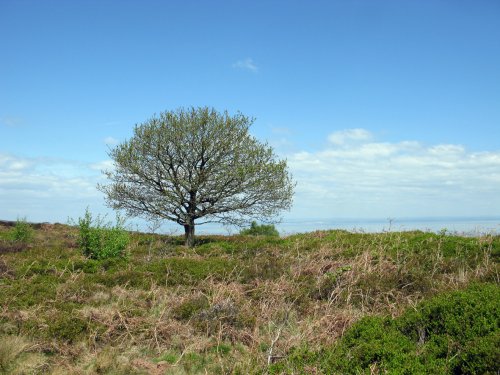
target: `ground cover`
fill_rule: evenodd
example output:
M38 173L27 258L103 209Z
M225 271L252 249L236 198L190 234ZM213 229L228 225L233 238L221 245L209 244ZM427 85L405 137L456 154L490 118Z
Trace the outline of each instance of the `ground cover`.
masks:
M68 226L46 224L36 226L27 238L14 233L15 227L0 225L0 373L142 374L355 373L425 373L432 370L441 373L495 373L499 340L499 268L500 240L498 236L465 237L449 233L391 232L372 234L333 230L294 235L284 238L273 236L201 236L194 248L184 247L182 238L133 232L124 258L88 259L79 248L77 228Z

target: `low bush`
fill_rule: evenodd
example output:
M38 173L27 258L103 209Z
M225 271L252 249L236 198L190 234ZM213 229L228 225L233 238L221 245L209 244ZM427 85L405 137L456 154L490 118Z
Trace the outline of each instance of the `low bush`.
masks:
M26 217L22 219L17 219L16 223L12 230L11 234L13 242L19 242L25 244L30 242L33 238L33 230L29 223L26 221Z
M83 336L88 333L89 327L87 322L77 317L73 314L69 314L59 313L56 319L49 322L48 332L49 336L56 339L65 341L70 343L74 342Z
M258 374L497 374L500 344L498 275L499 271L500 236L465 237L421 232L353 233L342 231L324 231L286 236L202 236L195 248L185 248L182 237L162 236L132 232L129 239L134 248L126 257L86 258L77 247L80 226L32 225L36 240L26 244L11 240L15 223L0 224L0 373L96 373L128 374L163 373ZM90 215L87 228L96 228L96 220Z
M300 373L307 368L321 368L321 373L338 374L388 373L401 374L425 373L454 374L495 374L498 370L498 347L500 343L500 288L493 284L476 284L465 290L442 294L423 302L415 309L410 309L400 317L395 319L374 316L364 318L352 326L337 344L317 352L310 351L306 348L298 348L289 353L288 360L271 366L271 373Z
M27 308L39 304L40 302L54 299L56 295L56 290L61 281L59 277L52 275L43 275L37 274L30 277L29 281L22 279L12 280L9 288L4 288L3 293L0 293L0 302L11 308Z
M173 315L175 319L182 320L189 320L192 316L209 307L209 301L205 295L200 295L189 299L177 306L173 310Z
M86 257L93 259L104 259L116 257L121 257L125 256L125 250L130 240L129 234L124 227L124 220L118 215L114 226L111 222L105 222L103 217L98 216L94 219L88 208L83 218L78 218L79 236L78 245Z
M262 236L279 236L279 232L277 230L274 225L271 225L257 224L257 222L253 221L250 227L241 231L240 232L241 235Z

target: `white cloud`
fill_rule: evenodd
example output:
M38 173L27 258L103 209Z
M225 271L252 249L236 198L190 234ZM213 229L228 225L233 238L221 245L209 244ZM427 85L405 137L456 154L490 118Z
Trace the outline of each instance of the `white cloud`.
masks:
M294 152L286 155L291 171L297 183L294 206L289 216L302 219L345 217L368 218L393 218L427 216L497 216L500 205L500 150L492 151L472 152L460 145L449 144L425 145L416 141L388 142L378 141L365 129L338 131L332 141L322 150ZM103 195L96 188L96 183L106 181L100 171L113 168L112 160L88 163L46 158L25 158L9 154L0 153L0 219L12 219L25 216L34 221L65 221L67 217L79 217L88 204L93 211L105 210Z
M90 164L91 165L89 167L93 170L100 171L107 170L111 170L115 168L115 165L113 160L110 159L99 162Z
M254 61L250 58L245 58L247 59L240 60L233 64L233 68L241 69L243 70L247 70L255 73L258 72L258 68Z
M0 154L0 219L13 219L25 216L30 220L37 221L66 221L68 217L75 217L82 213L87 205L94 205L102 209L102 194L96 189L96 185L102 178L101 173L93 169L91 165L83 163L57 159L41 158L26 158L8 154Z
M500 151L490 152L468 152L463 146L446 144L427 146L415 141L395 142L374 142L371 133L362 129L350 129L331 134L328 138L332 145L325 149L314 152L298 152L287 156L291 170L298 184L293 215L299 217L362 217L447 216L466 216L497 215L500 202L498 191L500 184Z
M119 140L113 137L109 136L104 139L104 143L109 146L113 146L118 144L119 142Z
M111 159L96 163L89 163L49 158L27 158L9 154L0 153L0 219L7 220L14 220L19 217L26 217L28 221L37 222L56 222L67 223L69 219L75 220L83 215L87 207L95 215L106 215L111 221L115 213L105 205L104 195L97 188L97 183L106 183L106 179L100 170L113 168ZM126 223L130 228L148 230L145 221L140 219L129 219ZM162 228L176 229L177 225L170 225L166 223Z
M0 154L0 170L16 171L25 169L32 165L33 161L28 160L30 159L25 159L17 158L7 154Z
M344 145L347 143L354 141L366 141L372 139L372 134L368 131L364 129L357 128L355 129L349 129L345 130L337 131L329 135L328 138L329 142L336 145Z

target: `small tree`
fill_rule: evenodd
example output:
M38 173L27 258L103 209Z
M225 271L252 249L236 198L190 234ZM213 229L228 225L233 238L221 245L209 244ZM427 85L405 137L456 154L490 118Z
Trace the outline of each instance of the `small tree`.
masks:
M125 223L124 219L117 215L115 226L110 222L106 222L104 218L98 215L95 219L87 207L84 217L78 219L78 225L79 231L78 244L84 255L92 259L104 259L116 257L124 257L126 248L130 241L129 233L125 229Z
M285 160L278 160L270 146L259 141L249 134L248 130L253 120L239 113L231 117L227 112L220 113L211 108L203 107L164 112L136 126L133 137L112 149L109 155L114 161L115 169L104 172L111 181L110 185L99 185L100 190L106 194L108 205L116 209L124 209L130 216L141 216L151 219L163 219L172 221L184 227L186 246L194 246L195 225L211 222L238 225L244 224L250 218L270 222L280 211L291 207L294 186Z
M25 244L29 243L33 238L33 230L31 226L27 221L26 218L18 218L14 227L11 233L12 241L19 242Z

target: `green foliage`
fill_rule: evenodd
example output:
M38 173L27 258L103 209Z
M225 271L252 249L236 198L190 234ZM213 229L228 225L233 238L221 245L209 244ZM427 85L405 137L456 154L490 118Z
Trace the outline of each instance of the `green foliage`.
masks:
M451 335L459 344L463 344L474 337L483 336L493 331L498 327L500 315L500 287L490 284L474 285L466 290L438 296L421 304L417 311L410 311L399 320L400 329L415 340L420 336L424 335L424 340L427 341L433 337L446 334Z
M465 290L442 294L422 303L415 309L410 309L399 318L365 317L351 327L337 345L315 352L299 347L288 356L288 361L272 366L272 373L300 373L306 366L319 366L324 373L341 374L372 374L375 368L380 373L401 374L425 374L429 373L450 374L472 374L495 373L498 369L499 358L497 349L500 342L500 286L491 284L476 284Z
M231 116L228 112L219 113L215 109L206 107L193 107L163 112L136 126L132 138L116 146L109 154L117 168L105 172L111 183L97 186L107 197L109 205L116 209L124 209L130 216L145 216L162 220L170 220L184 227L187 247L193 247L194 241L195 220L214 221L230 224L241 224L250 218L262 220L278 215L280 211L291 207L294 185L285 160L279 160L269 145L258 141L248 130L254 120L240 113Z
M500 332L497 330L483 337L479 337L468 342L466 347L464 347L456 362L456 365L454 369L455 373L468 374L498 374L500 359L500 354L499 350L500 346Z
M229 344L225 343L220 343L216 345L214 345L211 349L210 347L210 352L215 353L221 356L223 356L227 355L231 352L232 348L233 347Z
M74 342L88 331L89 327L87 322L77 317L73 314L64 312L58 315L56 319L49 321L48 333L51 337L68 342Z
M236 265L234 261L228 259L222 258L194 259L176 257L172 257L147 266L146 270L153 273L154 280L159 284L178 285L194 285L210 276L215 280L221 280L235 269Z
M166 362L170 364L172 364L176 363L179 359L179 355L175 353L169 351L164 353L154 360L154 362Z
M241 231L240 232L241 235L262 236L279 236L279 233L273 224L269 225L260 224L260 225L255 221L253 221L250 227Z
M115 258L97 259L92 259L80 260L73 262L72 267L73 270L76 271L80 270L86 273L90 274L97 273L100 271L121 270L126 264L126 259L122 257L113 257Z
M33 230L30 225L26 220L26 217L21 219L17 219L15 225L12 230L11 235L11 239L16 242L19 242L25 244L29 243L33 238Z
M187 320L204 309L209 308L209 301L205 295L201 295L189 299L185 301L173 309L173 315L176 319L181 320Z
M138 374L142 373L325 374L497 374L500 344L498 266L500 236L462 237L448 233L398 232L372 234L341 231L320 231L283 238L268 236L202 236L194 248L182 247L182 237L156 235L152 252L150 234L131 233L135 250L127 258L89 259L75 246L79 227L55 226L32 227L37 239L28 246L11 240L12 226L0 226L3 242L19 245L19 252L8 251L0 254L0 373L51 373L62 366L70 373ZM273 364L268 367L267 356L273 347Z
M130 241L128 232L124 228L124 219L117 215L116 224L106 223L102 217L98 216L95 220L87 207L84 217L78 219L79 234L78 245L86 257L93 259L104 259L116 257L121 257L125 256L125 250Z
M207 358L196 353L188 353L183 357L182 365L185 371L189 374L206 373L204 370L207 364Z
M13 280L10 283L10 288L4 290L0 295L0 301L6 305L13 307L25 308L37 305L38 304L45 300L51 300L55 298L56 294L56 289L61 280L55 276L43 274L45 275L35 275L30 278L29 282L23 279Z

